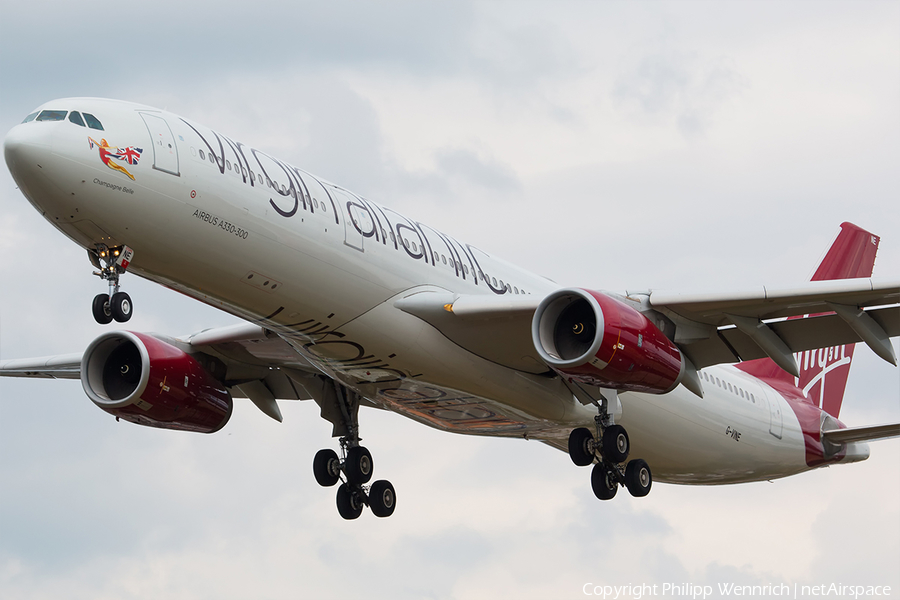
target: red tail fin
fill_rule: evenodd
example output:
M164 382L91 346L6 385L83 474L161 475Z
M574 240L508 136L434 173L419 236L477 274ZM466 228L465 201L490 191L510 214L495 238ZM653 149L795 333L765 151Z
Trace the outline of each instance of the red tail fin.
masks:
M796 397L804 397L836 419L839 414L848 377L855 344L839 346L803 352L796 356L800 369L799 379L789 375L768 358L739 363L738 368L765 381L783 393ZM880 238L853 224L846 222L841 224L841 230L812 277L812 281L871 277Z

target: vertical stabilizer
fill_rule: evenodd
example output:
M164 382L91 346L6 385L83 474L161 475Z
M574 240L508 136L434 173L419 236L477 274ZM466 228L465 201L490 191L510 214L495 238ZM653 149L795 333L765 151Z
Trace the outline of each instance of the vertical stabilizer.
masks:
M785 394L795 397L801 396L837 419L839 414L848 377L855 344L848 344L803 352L795 355L800 369L800 377L796 378L782 370L770 359L761 359L740 363L736 367L765 381L774 388ZM871 277L880 238L853 224L846 222L841 224L840 232L827 251L812 277L812 281Z

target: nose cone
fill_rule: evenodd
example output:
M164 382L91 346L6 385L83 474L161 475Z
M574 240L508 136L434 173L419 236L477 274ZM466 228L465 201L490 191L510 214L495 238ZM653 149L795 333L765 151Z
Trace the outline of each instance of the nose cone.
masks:
M10 130L3 142L5 160L8 168L19 186L24 188L30 176L37 170L43 168L42 164L49 156L52 150L51 133L50 128L41 123L31 123L19 124Z

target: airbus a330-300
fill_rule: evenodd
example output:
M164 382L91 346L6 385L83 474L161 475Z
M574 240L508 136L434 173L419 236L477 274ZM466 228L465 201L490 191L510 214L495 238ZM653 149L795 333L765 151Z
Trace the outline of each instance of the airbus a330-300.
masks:
M139 425L204 433L220 431L231 417L234 398L247 398L274 420L282 420L278 401L314 399L340 444L313 457L313 474L321 486L337 486L337 506L342 518L356 519L367 506L379 518L394 513L397 495L387 479L372 481L375 463L369 450L360 444L360 406L390 410L432 427L456 433L534 439L568 452L575 465L591 466L591 487L598 499L610 500L622 486L635 497L648 494L653 481L687 484L722 484L774 479L826 465L867 459L869 440L900 435L900 423L848 428L838 418L855 344L861 342L889 363L898 364L890 339L900 333L900 282L871 278L880 237L845 222L811 280L786 288L761 287L747 292L677 294L654 291L618 293L560 286L508 263L483 250L192 121L148 106L106 99L72 98L47 102L10 131L3 142L6 163L21 192L49 223L85 250L105 286L92 303L93 318L102 323L127 322L135 307L122 285L124 273L133 273L243 318L246 324L210 329L182 338L128 331L107 331L77 354L0 362L0 375L80 379L85 393L102 411Z

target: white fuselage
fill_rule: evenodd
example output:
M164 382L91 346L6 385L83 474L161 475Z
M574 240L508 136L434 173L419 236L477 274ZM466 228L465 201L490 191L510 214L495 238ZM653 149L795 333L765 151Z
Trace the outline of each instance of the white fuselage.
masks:
M297 350L298 362L309 363L378 404L434 427L461 433L541 439L562 448L572 427L592 424L596 410L577 401L559 377L512 369L481 358L456 345L429 324L392 306L394 301L418 290L437 289L460 294L544 295L558 288L553 282L524 271L481 250L176 115L141 105L98 99L68 99L51 102L40 108L90 112L102 121L103 132L66 121L24 123L11 130L6 140L7 163L23 192L48 221L81 246L128 244L136 253L128 270L277 332ZM785 398L761 381L728 366L705 369L703 399L680 386L666 395L623 393L617 422L628 428L634 456L647 460L657 481L708 484L771 479L807 470L803 430ZM135 178L106 164L98 144L104 138L108 148L141 148L136 164L114 160ZM845 460L865 459L865 446L860 444Z

